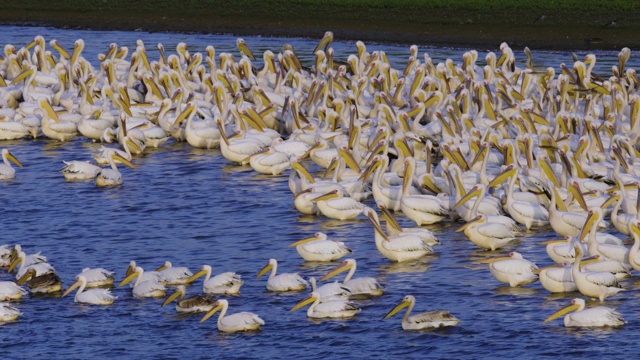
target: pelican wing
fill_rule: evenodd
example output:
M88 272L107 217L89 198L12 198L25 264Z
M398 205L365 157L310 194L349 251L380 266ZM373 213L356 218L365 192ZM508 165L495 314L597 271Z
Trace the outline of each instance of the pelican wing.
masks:
M460 321L448 311L441 310L435 311L422 313L411 316L407 319L410 323L419 324L431 324L431 327L436 327L448 325L452 324L456 324Z
M535 264L527 260L515 259L508 260L498 261L492 264L492 267L496 270L503 273L510 274L517 274L521 275L530 274L538 268Z
M114 301L117 297L113 296L111 292L107 289L89 289L91 290L86 290L81 293L77 296L77 301L83 303L98 304Z
M364 205L352 198L345 197L338 198L332 199L325 201L325 204L330 207L335 209L347 211L345 210L358 210L362 209Z
M343 284L354 294L366 294L383 290L383 288L375 278L369 277L360 277L349 280Z
M432 248L423 241L419 236L411 235L400 235L402 236L391 237L389 241L383 241L382 246L388 250L393 251L399 251L403 252L410 251L424 251L433 252Z
M543 207L539 205L525 202L518 201L514 201L511 206L510 211L517 211L521 216L538 220L549 221L549 212Z
M425 195L421 196L403 196L402 201L403 205L415 210L421 212L444 216L448 215L448 211L442 203L438 197L432 196Z
M321 255L325 255L344 254L353 252L349 248L345 246L343 242L339 242L328 240L318 240L313 242L302 245L305 251L312 253Z
M569 315L570 323L571 326L580 326L585 327L594 326L619 326L625 323L620 313L610 308L598 306L600 307L589 308L581 311L577 311Z
M513 232L506 226L502 224L498 223L493 223L491 224L484 224L480 225L475 228L478 233L486 237L502 239L510 238L514 238Z
M211 278L203 285L206 290L210 289L214 289L224 287L230 287L235 285L239 283L243 283L241 276L233 272L226 272L217 275Z
M299 289L308 286L308 282L301 277L296 273L282 273L284 274L279 274L274 277L269 279L267 284L268 290L277 290L275 291L286 289Z
M289 157L285 153L279 152L275 152L271 154L268 154L270 155L260 157L259 162L261 165L266 166L273 166L282 164L287 163L288 165L289 161Z
M608 272L590 272L585 274L586 279L593 284L610 287L614 287L623 288L618 282L617 278L612 274Z
M221 320L224 325L235 326L233 327L245 325L249 326L257 324L261 325L265 324L264 320L257 315L253 313L249 312L241 312L225 316Z
M77 174L91 174L94 176L100 172L101 168L88 162L78 161L74 161L66 162L68 161L63 161L65 165L60 171L64 173Z
M320 303L315 307L315 311L319 313L336 313L346 311L356 311L361 310L353 303L348 301L340 300L334 300Z

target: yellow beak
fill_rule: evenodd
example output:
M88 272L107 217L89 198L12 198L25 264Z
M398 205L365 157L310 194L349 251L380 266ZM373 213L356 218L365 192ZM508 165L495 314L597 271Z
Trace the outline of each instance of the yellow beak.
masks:
M205 321L215 314L218 311L222 309L222 305L218 305L209 311L200 321L200 323L204 322Z
M75 289L81 285L81 282L79 281L77 281L69 287L63 294L62 297L66 296L67 295Z
M307 305L308 304L312 303L317 299L313 297L309 297L301 301L292 308L290 310L291 312L299 309Z
M556 312L543 321L546 322L544 323L551 321L560 317L572 311L578 310L579 306L579 305L574 304L561 309Z
M383 320L387 319L391 317L397 313L404 308L410 305L411 304L407 301L403 301L395 307L388 313L383 317Z

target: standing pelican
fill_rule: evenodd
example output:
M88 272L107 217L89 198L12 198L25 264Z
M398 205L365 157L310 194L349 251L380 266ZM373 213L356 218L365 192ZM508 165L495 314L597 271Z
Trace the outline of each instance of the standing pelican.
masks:
M314 291L306 298L294 306L290 311L294 311L299 309L310 303L312 304L307 311L307 316L310 318L320 319L329 318L338 318L345 319L354 317L361 309L351 302L344 300L332 300L324 302L321 302L321 297L319 293Z
M530 284L538 280L538 276L535 271L539 268L535 264L527 260L518 252L510 252L507 257L499 257L481 261L488 263L491 274L500 282L509 284L510 287L516 287Z
M316 232L314 236L303 239L290 244L289 247L293 247L295 246L298 253L305 261L330 261L338 259L352 252L349 248L345 246L343 242L339 242L327 239L327 235L321 232Z
M324 276L320 281L325 281L349 269L349 271L342 284L351 291L351 296L358 297L379 296L383 294L384 290L375 278L369 277L361 277L352 279L353 276L357 268L357 263L355 259L346 259L335 269Z
M412 295L408 295L403 298L403 301L399 304L386 315L383 320L391 317L407 306L408 308L402 320L402 328L405 330L418 330L438 328L452 326L456 326L460 320L454 316L448 311L442 310L422 313L410 316L415 304L415 297Z
M7 180L15 178L15 169L11 165L10 161L11 161L20 167L24 167L11 153L8 149L2 149L2 157L4 164L0 164L0 180Z
M278 265L277 260L272 258L264 268L257 274L256 278L260 278L270 270L272 270L267 283L267 290L275 292L295 291L304 290L309 285L308 282L301 277L296 273L288 273L276 274Z
M166 288L162 283L152 280L141 281L144 271L141 267L137 266L134 271L123 280L118 286L118 288L128 283L137 277L134 287L132 291L134 297L144 297L161 298L165 296Z
M186 287L183 285L179 285L174 293L167 298L161 305L163 307L172 302L173 300L178 299L176 303L176 311L180 313L186 313L209 312L215 305L215 301L212 297L204 295L197 295L191 296L185 299L186 291Z
M117 298L111 294L111 292L107 289L95 288L84 291L87 285L87 278L79 274L76 278L76 282L69 287L63 294L63 297L67 295L76 288L78 288L74 300L74 302L97 305L112 305Z
M203 265L200 271L196 273L187 280L188 285L200 277L206 275L203 284L203 292L206 294L222 294L235 295L239 294L241 287L244 283L239 275L234 272L227 272L211 277L212 269L210 265Z
M221 310L217 323L217 327L219 331L229 333L245 331L260 330L265 323L258 315L250 312L241 312L225 316L228 309L228 300L221 299L215 303L215 307L208 312L200 321L201 323L205 321L218 311Z
M546 323L567 314L564 318L564 323L565 327L600 327L609 326L613 327L625 325L625 322L620 313L610 308L601 306L585 309L585 301L579 298L575 298L571 300L571 305L559 310L543 321ZM574 311L574 313L570 314L567 313Z

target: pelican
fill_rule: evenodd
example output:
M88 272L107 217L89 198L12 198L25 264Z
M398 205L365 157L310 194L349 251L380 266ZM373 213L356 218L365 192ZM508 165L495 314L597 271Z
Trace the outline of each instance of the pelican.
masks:
M465 196L460 199L454 206L453 209L456 209L461 206L474 197L478 196L470 211L463 213L466 216L465 221L469 221L477 216L478 216L478 209L482 201L485 197L486 191L486 187L482 184L477 184L470 189ZM514 232L520 231L520 229L515 221L511 218L501 215L491 215L485 214L488 223L501 223L510 228Z
M122 174L118 170L116 165L115 160L117 160L129 167L135 169L136 167L128 160L122 157L116 152L110 152L108 156L109 162L111 168L103 168L98 174L95 178L95 182L96 186L104 187L122 185Z
M564 323L565 327L600 327L609 326L613 327L625 325L625 322L620 313L610 308L601 306L585 309L585 301L579 298L575 298L571 300L571 305L559 310L543 321L546 323L567 314L564 319ZM568 314L573 311L574 313Z
M206 275L203 284L203 292L206 294L222 294L235 295L239 294L240 288L244 283L239 275L233 272L227 272L211 277L212 269L210 265L202 265L201 270L188 279L187 283L191 283L200 277Z
M7 180L15 178L15 169L11 165L10 161L11 161L20 167L24 167L11 153L8 149L2 149L2 157L4 164L0 164L0 180Z
M113 273L103 268L84 268L78 276L83 276L86 280L86 288L104 287L108 287L113 285L114 279Z
M400 262L414 260L429 254L433 253L433 249L425 242L420 234L412 233L403 233L393 236L387 236L382 230L377 213L372 208L366 208L364 213L370 220L374 227L374 238L376 247L381 254L390 260Z
M78 288L73 302L96 305L112 305L117 298L111 294L111 292L107 289L95 288L84 291L87 285L87 278L79 274L76 278L76 282L69 287L63 294L62 297L67 295L76 288Z
M65 161L62 162L66 165L60 170L64 177L66 181L85 181L94 180L95 178L100 172L102 168L98 166L93 164L89 161L71 161L69 162Z
M54 293L62 291L62 282L58 275L53 272L48 272L42 275L37 275L36 271L32 266L21 279L16 282L17 286L25 283L31 294L43 294Z
M296 273L288 273L276 274L278 265L277 260L272 258L264 268L257 274L256 278L259 278L271 270L266 286L268 291L277 292L296 291L305 290L309 283Z
M0 301L5 301L18 300L22 298L27 292L24 288L11 281L0 281Z
M562 236L578 236L585 224L588 214L581 212L580 213L576 212L559 210L557 206L562 203L555 187L551 187L551 203L549 207L549 222L555 232ZM600 230L608 228L608 223L602 220L596 224Z
M285 170L291 168L289 156L285 153L274 150L272 147L265 147L263 150L251 155L250 156L249 164L258 173L269 175L279 175Z
M424 243L431 246L440 244L440 242L431 231L425 228L404 228L400 226L400 225L390 212L381 202L377 204L381 211L383 217L386 221L386 229L388 234L392 236L401 235L416 235L420 237Z
M539 268L535 264L527 260L518 252L510 252L507 257L499 257L486 260L481 262L488 263L491 274L500 282L509 284L510 287L517 287L530 284L538 280L538 276L535 271Z
M289 245L289 247L295 247L299 255L306 261L318 261L323 262L336 260L352 252L343 242L339 242L327 239L327 235L321 232L317 232L313 236L295 242Z
M602 302L606 298L615 295L624 289L622 287L618 282L617 278L611 272L583 272L580 268L583 255L582 249L576 244L574 244L574 250L576 254L576 258L572 268L572 276L578 290L581 294L594 298L598 298Z
M165 261L163 265L154 271L159 273L161 277L165 280L165 285L180 285L189 283L188 279L189 280L193 274L188 268L184 267L172 267L172 263L169 261Z
M298 310L308 304L312 304L307 311L307 317L311 318L320 319L330 318L335 319L345 319L354 317L361 309L351 302L343 300L332 300L324 302L319 301L321 298L319 293L314 291L306 298L294 306L290 311Z
M458 228L455 232L463 232L471 242L483 248L492 250L493 251L506 245L515 239L513 232L506 225L499 223L488 223L484 214L481 214L469 222Z
M208 312L200 321L201 323L205 321L218 311L221 310L217 323L217 327L219 331L229 333L247 331L260 330L265 323L258 315L250 312L241 312L225 316L228 309L228 300L221 299L214 303L215 307Z
M448 311L442 310L422 313L411 316L410 314L414 307L416 301L414 295L406 295L403 299L401 303L384 316L383 320L391 317L407 306L408 307L402 320L402 326L403 330L418 330L431 329L452 326L456 326L460 320L454 316Z
M186 313L209 312L215 305L215 301L212 297L204 295L197 295L189 297L185 299L186 292L186 288L183 284L176 287L176 291L171 295L162 303L162 307L166 306L174 300L179 299L176 303L176 311L179 313Z
M25 276L30 269L34 270L36 272L35 276L45 275L46 273L55 272L54 268L48 263L46 258L38 253L36 254L32 254L27 256L23 251L19 251L17 257L11 264L8 270L11 273L19 263L20 265L16 274L16 279L20 279Z
M415 160L412 156L405 160L405 173L403 179L403 190L400 202L400 207L402 211L407 217L415 222L419 226L426 224L432 224L440 222L449 214L448 209L440 199L431 195L414 195L409 192L415 171Z
M163 284L157 281L153 280L149 280L141 281L144 271L141 267L137 266L134 271L123 280L118 286L119 287L123 286L131 281L137 277L136 281L134 285L132 293L133 293L134 297L142 297L161 298L165 296L166 289Z
M312 292L318 293L320 297L320 301L323 302L334 300L347 300L351 294L351 291L347 287L342 284L338 282L328 283L318 287L317 282L315 277L310 277L309 282L311 286Z
M327 217L339 220L347 220L354 219L363 212L366 206L354 199L349 197L344 197L344 192L340 187L327 193L310 200L316 204L320 212Z
M10 305L4 303L0 303L0 322L4 322L15 321L22 313L16 308Z
M324 276L320 281L325 281L347 270L349 270L342 284L349 289L352 297L360 297L379 296L383 294L384 290L383 288L375 278L369 277L361 277L352 279L353 276L357 268L357 263L355 259L346 259L335 269Z
M560 265L557 264L541 268L539 272L539 280L542 286L548 291L552 293L560 293L577 291L577 288L573 280L572 273L571 274L572 266L568 261Z

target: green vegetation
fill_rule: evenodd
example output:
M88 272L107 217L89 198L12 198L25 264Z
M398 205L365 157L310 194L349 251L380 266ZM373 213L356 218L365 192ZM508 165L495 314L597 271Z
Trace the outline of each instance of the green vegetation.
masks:
M152 31L227 32L250 34L320 37L325 30L333 30L337 37L368 40L465 45L498 44L504 40L515 45L530 45L540 48L574 48L587 47L615 48L638 45L640 41L636 35L640 27L640 1L562 0L540 1L508 0L298 0L291 1L277 0L241 0L229 1L207 0L144 0L140 1L120 0L63 0L54 2L47 0L22 0L4 3L0 18L0 22L9 23L46 24L65 27L140 29Z

